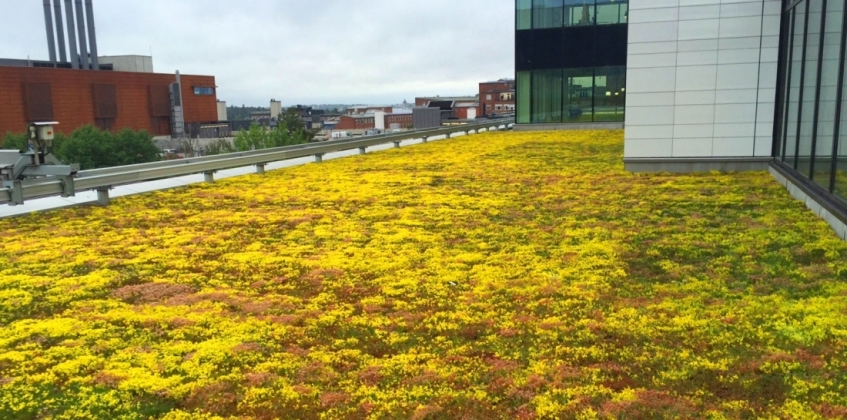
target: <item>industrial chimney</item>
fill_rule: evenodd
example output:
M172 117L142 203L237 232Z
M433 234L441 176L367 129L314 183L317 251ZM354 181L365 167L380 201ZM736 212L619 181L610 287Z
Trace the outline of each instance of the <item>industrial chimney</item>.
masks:
M51 62L56 62L56 50L54 34L54 27L52 14L50 0L43 0L44 13L49 53L49 58Z
M62 0L52 0L52 8L50 0L43 0L44 11L50 61L54 63L67 63L69 57L72 68L99 70L99 65L93 7L93 0L65 0L64 17L67 26L63 25L63 19ZM71 54L66 54L65 38L69 43L67 50Z

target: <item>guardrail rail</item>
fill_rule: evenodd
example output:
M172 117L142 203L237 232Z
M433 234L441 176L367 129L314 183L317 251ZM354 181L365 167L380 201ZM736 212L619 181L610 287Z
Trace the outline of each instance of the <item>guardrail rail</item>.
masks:
M73 191L65 191L66 185L62 180L54 178L43 178L24 181L19 184L21 189L16 196L23 201L32 199L63 195L67 196L83 191L94 190L98 191L98 205L109 205L109 190L117 186L203 173L207 182L214 182L214 172L222 170L248 166L256 166L257 173L263 174L268 163L311 156L315 156L315 162L322 162L324 154L355 149L359 149L360 154L365 154L368 147L392 143L398 148L403 140L423 139L425 143L430 138L441 136L449 137L460 132L465 134L476 133L482 130L506 130L513 127L514 119L485 121L480 123L388 134L376 136L343 139L275 148L185 159L140 164L81 171L76 174L73 181ZM8 203L13 205L24 204L13 199L13 193L9 188L0 189L0 204Z

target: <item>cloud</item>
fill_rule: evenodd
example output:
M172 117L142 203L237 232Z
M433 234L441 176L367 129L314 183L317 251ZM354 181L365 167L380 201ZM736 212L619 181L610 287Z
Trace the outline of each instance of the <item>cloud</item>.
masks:
M233 104L262 105L274 97L287 104L312 103L395 103L415 96L473 94L478 92L478 82L514 75L514 2L510 0L324 0L306 1L282 0L135 0L94 0L99 51L100 55L149 54L152 47L155 71L215 75L219 98ZM0 9L6 11L0 19L0 57L47 59L47 50L42 4L36 1L0 0Z

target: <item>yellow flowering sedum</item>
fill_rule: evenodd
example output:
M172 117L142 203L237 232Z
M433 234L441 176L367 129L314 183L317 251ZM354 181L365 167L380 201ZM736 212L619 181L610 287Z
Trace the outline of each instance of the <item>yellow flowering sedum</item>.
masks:
M742 418L844 418L847 408L847 245L766 173L669 175L632 175L622 169L622 132L572 132L564 133L492 133L202 185L120 199L108 208L77 208L0 221L0 419L223 419Z

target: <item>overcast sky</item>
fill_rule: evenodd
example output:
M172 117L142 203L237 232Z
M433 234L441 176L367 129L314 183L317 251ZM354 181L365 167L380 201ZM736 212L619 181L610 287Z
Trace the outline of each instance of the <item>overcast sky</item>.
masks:
M152 48L155 71L217 76L218 98L234 105L266 106L272 97L287 105L326 103L398 103L416 96L478 94L478 82L514 76L514 0L94 0L99 55L149 55ZM42 0L0 0L0 58L48 59Z

